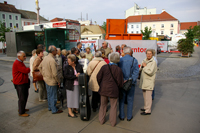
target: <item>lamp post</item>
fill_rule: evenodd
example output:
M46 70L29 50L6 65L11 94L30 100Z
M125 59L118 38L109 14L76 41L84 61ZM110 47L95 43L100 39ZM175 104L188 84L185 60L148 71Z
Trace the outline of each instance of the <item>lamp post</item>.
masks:
M39 7L39 1L37 0L35 0L37 13L37 23L40 24L39 13L40 8Z

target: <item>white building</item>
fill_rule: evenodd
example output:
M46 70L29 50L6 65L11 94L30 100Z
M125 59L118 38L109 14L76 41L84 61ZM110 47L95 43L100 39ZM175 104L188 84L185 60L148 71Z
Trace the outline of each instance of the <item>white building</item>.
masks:
M128 18L130 16L141 15L156 14L156 8L148 9L146 7L142 8L140 8L135 2L134 6L129 9L125 11L125 18Z
M152 31L151 37L156 37L158 35L169 35L167 36L171 37L175 34L178 34L180 29L180 27L179 20L175 18L169 14L165 11L163 10L164 11L160 14L145 15L131 16L130 16L127 18L128 22L128 33L135 33L135 31L139 31L139 32L137 33L141 33L140 31L143 30L144 30L147 25L148 28L151 27ZM139 27L137 30L135 27L135 25ZM131 25L133 25L133 29L132 27Z

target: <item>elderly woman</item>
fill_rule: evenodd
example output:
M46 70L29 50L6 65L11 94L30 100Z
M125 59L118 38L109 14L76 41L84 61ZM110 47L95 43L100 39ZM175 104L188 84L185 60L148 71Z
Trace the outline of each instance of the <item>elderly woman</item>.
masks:
M140 80L139 89L140 87L143 91L144 103L144 108L141 109L141 111L144 111L140 114L142 115L149 115L151 114L152 98L152 92L154 88L155 82L156 73L157 69L157 65L156 62L153 57L154 53L155 52L151 49L147 49L146 52L146 56L147 58L142 61L142 64L140 68L141 73Z
M32 52L32 57L30 59L30 76L33 77L32 73L33 71L33 66L32 68L33 64L33 63L37 56L36 54L36 50L35 48ZM38 93L38 88L37 90L36 82L33 81L33 85L35 89L35 92Z
M68 117L76 118L77 117L76 114L78 114L77 108L79 108L79 95L78 80L78 76L81 74L79 73L83 73L82 65L74 63L76 62L76 56L73 54L71 54L67 56L68 60L68 65L65 67L64 76L66 80L65 82L65 86L67 95L67 99L68 113Z
M115 126L116 122L117 112L117 103L119 95L119 88L120 90L123 86L123 75L122 71L117 65L117 64L120 60L120 56L118 52L114 52L109 55L109 57L110 63L107 65L105 65L102 67L97 75L97 80L100 87L99 92L99 93L101 97L101 103L99 113L99 120L101 124L105 123L106 112L108 101L108 97L110 100L110 107L111 105L110 111L110 115L109 119L112 126Z
M92 106L93 112L96 112L97 107L98 109L98 104L100 101L100 96L98 92L99 90L99 86L97 82L97 78L96 77L99 71L103 65L106 65L106 62L102 59L101 55L102 57L102 55L101 51L97 51L95 54L95 56L92 61L88 64L87 70L86 72L89 77L90 75L90 79L88 83L88 87L91 91L92 89Z
M41 102L48 101L46 100L47 98L47 91L45 86L45 82L43 80L41 81L37 81L37 82L39 89L39 101ZM39 71L39 68L38 68L43 59L42 59L44 55L43 54L43 49L37 49L36 52L37 56L33 63L33 71Z
M84 52L80 52L80 57L82 58L78 60L79 63L83 68L84 73L86 73L87 67L89 62L87 58L86 60L86 54Z
M88 47L84 50L86 50L86 58L90 61L91 61L93 57L93 53L92 55L90 47Z

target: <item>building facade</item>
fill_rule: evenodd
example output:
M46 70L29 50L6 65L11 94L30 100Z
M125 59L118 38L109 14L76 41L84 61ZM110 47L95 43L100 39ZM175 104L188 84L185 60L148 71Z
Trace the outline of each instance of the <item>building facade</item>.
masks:
M128 23L127 28L127 33L140 34L141 32L141 22L134 22L136 23L132 22L130 23Z
M103 39L105 34L105 32L101 26L97 25L89 25L87 26L81 26L81 40L92 40Z
M7 4L6 0L4 3L0 3L0 20L4 25L5 27L10 28L11 28L11 31L18 31L22 30L21 20L21 16L20 12L16 9L14 5Z
M193 28L195 26L200 25L200 21L196 21L198 22L181 22L180 25L180 34L184 34L188 31L186 30L191 28L189 27Z
M148 9L146 7L142 8L140 8L135 2L134 6L129 9L125 11L125 18L128 18L130 16L141 15L156 14L156 8Z

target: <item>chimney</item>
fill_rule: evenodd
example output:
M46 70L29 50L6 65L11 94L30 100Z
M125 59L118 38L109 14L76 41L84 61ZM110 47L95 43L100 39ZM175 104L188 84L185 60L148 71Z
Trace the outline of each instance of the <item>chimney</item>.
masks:
M7 5L7 1L3 1L5 2L3 3Z
M162 9L162 12L166 11L164 10L166 9Z

